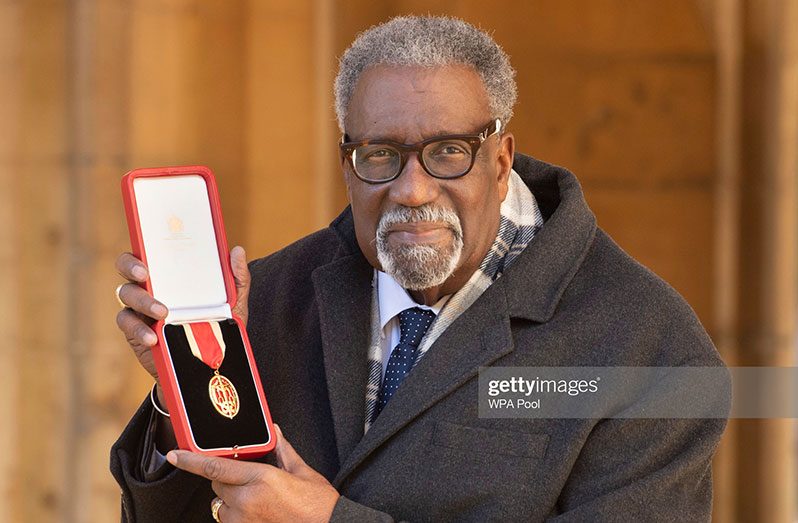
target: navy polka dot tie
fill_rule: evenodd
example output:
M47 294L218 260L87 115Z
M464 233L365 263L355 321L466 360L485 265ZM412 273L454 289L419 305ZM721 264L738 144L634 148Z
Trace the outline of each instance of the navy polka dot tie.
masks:
M400 341L392 351L390 355L380 391L376 408L375 416L381 411L396 391L411 369L416 359L418 346L424 335L435 318L435 313L415 307L399 313L400 331Z

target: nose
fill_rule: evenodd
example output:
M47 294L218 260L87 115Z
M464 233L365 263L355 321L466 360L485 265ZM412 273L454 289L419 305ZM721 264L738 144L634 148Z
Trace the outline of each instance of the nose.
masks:
M439 180L426 173L416 153L411 153L400 175L391 182L390 197L394 203L409 207L417 207L435 201L438 197L441 191Z

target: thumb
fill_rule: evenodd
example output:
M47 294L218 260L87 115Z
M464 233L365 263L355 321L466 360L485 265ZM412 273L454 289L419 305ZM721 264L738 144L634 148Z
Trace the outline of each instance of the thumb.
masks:
M246 258L246 253L242 246L235 246L230 253L231 266L236 286L237 294L237 301L233 311L242 321L246 327L248 316L248 298L251 280Z
M288 441L284 437L282 432L278 425L274 424L275 431L277 436L277 441L275 449L276 457L279 467L287 472L294 474L301 475L306 471L310 469Z

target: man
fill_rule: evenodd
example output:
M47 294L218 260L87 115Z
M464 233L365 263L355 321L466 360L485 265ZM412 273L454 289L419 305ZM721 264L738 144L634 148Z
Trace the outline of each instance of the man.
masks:
M242 248L234 248L230 255L239 292L238 313L245 320L274 419L280 426L276 451L268 463L247 463L174 451L170 422L146 400L112 450L112 471L122 487L123 519L144 521L211 520L210 503L219 521L434 520L708 520L711 504L711 459L725 425L725 420L489 419L478 417L477 377L480 366L715 366L723 364L692 310L674 290L630 258L598 228L572 173L516 153L513 135L506 130L515 101L514 73L505 54L489 36L459 20L431 17L399 17L363 33L343 55L336 83L336 108L342 133L341 162L351 205L330 226L248 266ZM143 365L157 378L148 349L156 340L142 317L163 318L167 310L132 283L117 292L126 305L117 321ZM133 283L146 280L146 266L127 253L116 263L121 274Z

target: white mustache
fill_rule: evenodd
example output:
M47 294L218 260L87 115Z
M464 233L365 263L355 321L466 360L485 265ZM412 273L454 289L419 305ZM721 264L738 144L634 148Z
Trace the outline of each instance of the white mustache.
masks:
M426 204L419 207L406 207L402 206L389 210L381 216L376 233L377 239L384 239L393 225L404 223L425 222L437 222L446 224L452 231L455 235L457 239L462 239L462 229L458 215L452 210L441 207L434 206L430 204Z

